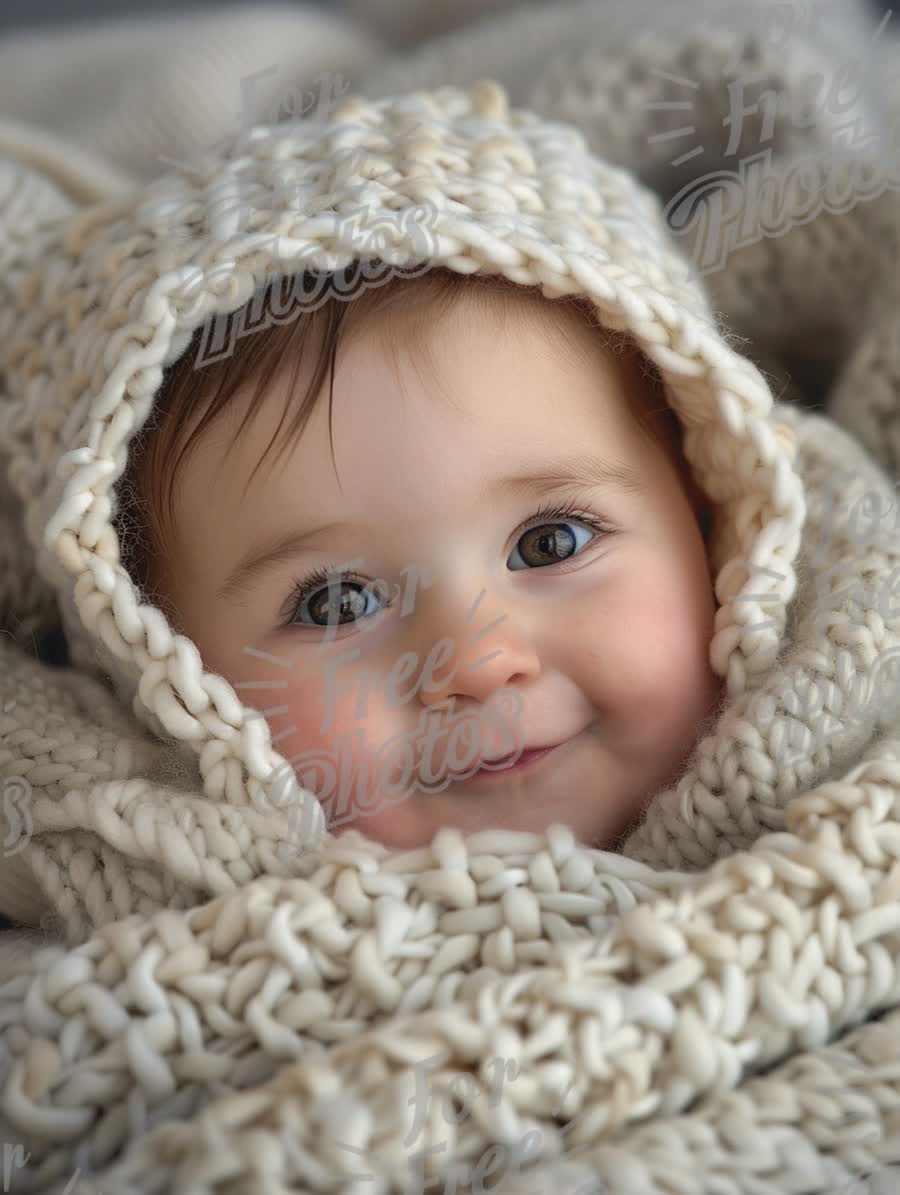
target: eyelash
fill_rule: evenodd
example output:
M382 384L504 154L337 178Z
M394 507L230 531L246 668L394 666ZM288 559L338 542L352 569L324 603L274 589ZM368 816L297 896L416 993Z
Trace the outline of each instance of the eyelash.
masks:
M354 581L364 587L368 582L348 569L336 569L319 567L295 582L286 604L288 611L285 624L290 627L303 626L315 628L320 624L306 623L296 623L292 621L302 603L332 582ZM516 542L528 531L546 522L572 519L582 523L596 533L603 535L613 534L616 529L606 520L578 508L574 500L561 505L549 504L541 507L515 531ZM397 594L385 601L383 609L392 609Z

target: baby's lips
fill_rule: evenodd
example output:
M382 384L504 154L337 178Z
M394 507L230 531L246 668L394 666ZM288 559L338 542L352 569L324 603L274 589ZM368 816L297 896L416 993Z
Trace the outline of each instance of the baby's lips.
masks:
M496 695L492 705L487 705L469 713L446 727L438 738L438 744L430 750L430 770L441 779L461 769L467 773L487 759L498 760L520 755L525 747L526 739L517 717L509 717L511 711L515 716L521 713L521 699L517 697L513 702ZM454 752L456 768L448 767L451 741L455 738ZM418 771L422 774L424 744L419 747Z

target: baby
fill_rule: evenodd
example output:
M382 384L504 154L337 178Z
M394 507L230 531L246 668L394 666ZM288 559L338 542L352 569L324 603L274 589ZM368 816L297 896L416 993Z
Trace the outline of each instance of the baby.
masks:
M42 599L47 584L73 667L57 673L6 645L2 682L6 822L0 913L66 941L47 950L38 935L0 960L0 1034L8 1081L1 1113L34 1157L36 1184L93 1164L96 1190L158 1189L152 1170L169 1159L173 1190L189 1172L243 1191L278 1171L287 1189L366 1173L384 1189L495 1172L497 1127L521 1142L549 1130L523 1181L533 1190L573 1189L567 1149L587 1138L601 1151L581 1161L617 1189L706 1191L710 1163L748 1190L762 1171L725 1165L715 1116L742 1100L740 1143L766 1129L747 1070L772 1074L790 1096L811 1057L816 1074L843 1057L846 1041L870 1058L895 1057L900 1034L834 1037L897 1002L898 699L875 687L873 671L900 652L899 551L890 479L829 419L777 402L753 360L736 351L690 262L669 241L663 203L571 129L510 108L492 81L372 101L346 96L333 119L255 129L239 147L223 147L63 220L51 214L10 243L0 304L0 440L10 444L8 482L21 506L23 534L7 553L23 606ZM445 1093L500 1088L495 1059L518 1086L485 1120L427 1114L418 1142L414 1071L426 1052ZM349 293L337 274L328 293L286 312L278 292L354 262L382 262L388 278ZM762 295L789 302L770 279L767 248L727 266L745 309ZM650 1135L680 1111L692 1146L642 1164ZM886 364L867 376L859 417L874 435L892 425L874 411L891 378ZM784 1156L792 1175L807 1174L821 1132L779 1124L794 1144ZM206 328L231 318L234 351L212 362ZM871 496L863 543L853 507ZM338 840L320 841L320 803Z
M199 649L207 669L222 675L269 721L275 746L324 805L331 830L354 827L392 848L424 846L441 826L539 830L563 821L585 842L610 848L633 826L650 797L677 778L723 692L708 658L716 605L705 542L710 510L682 455L680 424L669 407L658 372L628 336L603 331L583 298L553 299L496 275L466 276L437 266L414 278L396 278L347 300L335 298L237 341L234 355L197 370L195 344L171 367L121 482L127 565L147 595Z

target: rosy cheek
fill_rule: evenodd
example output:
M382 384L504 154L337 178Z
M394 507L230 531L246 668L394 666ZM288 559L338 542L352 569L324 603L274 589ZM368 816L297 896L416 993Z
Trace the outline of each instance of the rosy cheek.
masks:
M382 738L390 738L390 732L381 726L377 703L370 699L363 717L359 717L358 694L353 692L334 694L327 708L322 701L323 685L314 683L294 686L280 695L277 704L288 707L282 712L269 714L267 720L271 729L275 748L292 767L300 784L315 793L326 812L330 826L336 830L343 828L364 809L371 809L377 801L379 752Z

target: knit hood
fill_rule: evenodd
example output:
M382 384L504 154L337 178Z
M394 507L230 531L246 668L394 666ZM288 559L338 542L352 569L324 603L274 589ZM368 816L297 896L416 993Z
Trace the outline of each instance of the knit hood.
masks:
M75 668L57 670L0 640L3 768L26 792L7 791L0 911L44 930L51 917L65 943L0 956L0 1138L22 1146L12 1190L222 1195L265 1190L473 1190L499 1145L529 1154L521 1173L505 1165L498 1191L700 1195L711 1190L832 1192L897 1157L897 1059L900 1055L899 696L864 700L874 665L900 656L900 612L885 600L900 567L896 517L878 519L896 496L877 464L897 423L893 321L864 336L844 299L841 385L871 443L829 419L774 400L763 375L730 342L689 263L671 249L659 199L592 153L574 129L510 108L494 82L376 100L347 95L330 117L256 130L133 190L73 168L82 193L26 181L0 212L9 219L0 279L0 441L15 502L0 504L0 520L21 516L30 549L7 558L57 599ZM491 273L594 304L599 325L628 334L658 370L682 430L686 465L714 513L707 549L718 604L708 654L726 697L675 786L657 792L619 852L593 849L564 825L474 832L443 825L429 844L399 853L351 828L300 851L282 803L320 810L278 753L266 723L137 590L123 565L116 491L164 377L210 319L238 310L270 278L303 270L332 272L373 251L387 269ZM822 280L814 306L852 280L879 313L893 311L894 275L862 279L859 255L897 228L896 193L736 250L725 262L718 292L765 297L811 337L818 324L781 277ZM179 789L163 766L171 741L193 773ZM592 110L615 113L622 92L596 84ZM698 56L716 74L718 39ZM672 58L666 75L686 77L683 61Z
M628 333L657 367L683 431L684 456L713 513L708 549L718 607L709 658L732 700L761 683L782 647L806 509L802 482L794 467L795 441L760 370L728 344L691 265L672 246L658 198L626 172L595 157L578 130L509 106L505 91L486 80L466 89L448 86L377 101L350 94L328 115L249 131L123 195L77 209L65 203L15 248L0 281L0 360L5 398L0 433L11 450L9 481L23 503L26 530L40 575L55 589L73 665L111 679L116 691L143 724L195 756L206 794L236 804L310 800L274 746L268 726L222 677L207 670L197 648L142 598L122 561L114 486L125 470L130 446L150 415L166 368L184 354L197 328L244 305L268 280L305 270L334 271L374 252L395 273L437 264L460 273L498 273L522 285L539 285L545 297L585 296L606 328Z

